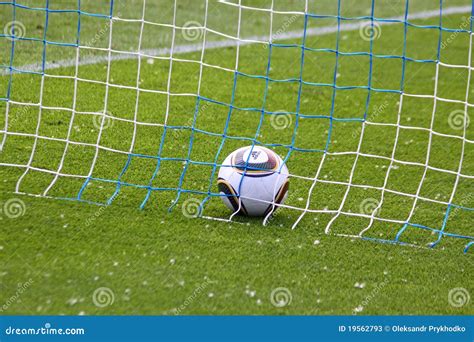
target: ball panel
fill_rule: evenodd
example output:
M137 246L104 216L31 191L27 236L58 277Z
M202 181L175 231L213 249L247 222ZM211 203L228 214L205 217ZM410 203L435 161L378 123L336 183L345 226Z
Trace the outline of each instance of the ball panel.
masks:
M275 203L279 204L283 204L286 199L288 192L289 186L289 182L288 178L282 186L281 186L279 191L275 199Z
M275 204L283 204L286 199L288 193L289 185L289 180L286 180L285 182L280 188L275 198ZM273 213L278 209L278 206L274 206L273 204L270 204L265 212L265 216L269 214L270 212Z
M222 165L219 170L218 175L218 179L223 179L228 180L235 171L233 167L232 166L232 154L231 154L223 161Z
M242 148L233 153L232 164L238 173L244 173L250 176L258 176L271 174L276 171L277 171L280 165L280 159L272 150L258 146L251 147L250 145L246 147Z
M237 193L230 183L223 179L218 179L218 189L220 193L225 195L227 196L222 196L222 199L227 206L234 212L238 211L239 209L239 202ZM244 203L241 203L240 207L242 214L247 215L247 211L244 205Z
M242 172L245 167L240 169L234 162L235 157L239 152L242 158L246 151L249 157L250 147L244 147L230 154L223 162L218 174L218 186L220 193L226 195L221 197L224 203L235 213L239 208L239 197L241 201L240 214L251 216L261 216L267 214L273 208L272 202L279 204L285 200L288 188L288 178L289 174L288 169L279 156L271 150L261 147L253 147L259 149L260 153L256 153L254 158L261 166L270 161L273 166L275 166L275 170L253 170Z
M242 204L248 209L246 215L254 217L255 216L263 216L265 213L268 207L268 203L253 199L246 198L242 198Z

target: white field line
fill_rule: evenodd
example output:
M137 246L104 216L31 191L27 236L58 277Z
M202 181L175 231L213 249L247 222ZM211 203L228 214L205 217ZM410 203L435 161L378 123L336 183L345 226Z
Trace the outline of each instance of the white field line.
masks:
M213 49L238 46L238 38L230 38L226 40L212 41L206 41L205 49ZM334 25L332 26L326 26L310 28L306 30L306 36L320 36L338 32L338 27ZM173 54L181 54L201 51L203 47L202 44L187 44L183 45L176 45L173 49ZM55 69L65 67L71 67L76 65L76 58L71 59L62 60L45 63L45 70ZM432 10L409 14L408 19L409 21L417 19L427 19L439 16L439 10ZM240 46L258 43L268 44L269 36L252 36L240 39ZM274 40L284 40L302 37L304 32L303 30L278 33L271 38ZM156 49L145 49L140 51L140 55L151 56L166 56L170 54L170 48L160 48ZM443 15L470 13L473 7L469 6L456 6L443 9ZM89 65L93 64L104 63L108 61L108 56L93 56L81 59L78 65ZM134 59L138 57L138 52L122 52L111 57L111 61ZM26 64L18 68L22 71L42 72L42 63ZM340 25L340 31L354 31L360 29L361 25L359 21L358 23L344 23ZM384 21L378 21L377 24L381 26L396 24L398 22ZM385 20L404 21L404 16L389 17ZM0 75L2 76L10 74L10 70L1 70ZM93 50L93 48L85 47L83 48Z

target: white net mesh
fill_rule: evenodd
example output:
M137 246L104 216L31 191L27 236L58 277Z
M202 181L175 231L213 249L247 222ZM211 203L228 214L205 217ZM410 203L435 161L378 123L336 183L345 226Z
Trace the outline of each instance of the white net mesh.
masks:
M0 165L9 185L6 190L110 205L125 191L128 201L143 208L159 204L198 203L198 214L224 220L238 219L221 204L216 184L217 172L227 154L244 145L261 145L274 149L285 161L291 173L289 198L274 216L263 219L271 224L314 226L328 233L392 242L434 246L445 240L471 245L474 233L472 225L474 164L472 159L474 138L469 119L473 104L471 96L472 25L470 1L454 1L437 3L377 1L157 1L159 0L86 2L17 1L0 4L0 17L6 24L0 39L0 107L2 111ZM167 193L160 200L156 193Z

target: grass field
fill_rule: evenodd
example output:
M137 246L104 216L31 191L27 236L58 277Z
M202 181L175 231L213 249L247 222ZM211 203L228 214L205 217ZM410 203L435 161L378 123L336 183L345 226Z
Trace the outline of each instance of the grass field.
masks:
M169 55L172 47L229 42L229 38L215 33L238 36L239 7L211 0L207 9L207 32L144 24L142 31L140 19L168 25L185 26L190 22L204 23L205 2L180 1L174 16L174 1L152 1L139 1L115 1L112 30L108 18L110 1L85 2L82 14L54 10L78 9L77 1L51 2L48 17L42 1L20 1L26 8L0 3L0 23L18 20L22 40L0 37L0 137L4 142L0 157L1 246L0 301L3 314L473 314L472 300L457 306L447 300L451 290L462 288L464 296L473 293L473 254L462 252L474 234L472 209L474 205L474 130L453 125L450 114L463 112L470 71L448 65L469 66L469 33L439 30L440 16L421 16L406 27L403 23L377 26L376 39L369 39L357 28L305 36L304 64L301 59L303 35L277 41L284 33L304 31L305 15L279 12L304 10L304 1L275 1L273 21L268 12L242 9L240 38L268 41L271 23L276 46L259 43L192 51ZM253 142L268 145L285 158L291 175L289 198L265 227L260 219L236 218L234 223L189 217L187 208L206 199L203 215L227 220L231 214L216 195L216 169L230 152ZM344 24L364 24L371 13L372 1L341 0L340 15ZM378 19L405 15L406 1L375 1L374 14ZM371 224L363 237L393 241L407 221L430 229L407 226L399 239L416 247L384 244L334 235L357 235ZM446 15L442 17L442 28L469 31L469 12ZM337 1L308 1L309 14L338 15ZM331 17L308 17L306 31L337 27L339 21ZM410 1L409 14L439 10L439 2ZM24 204L18 218L7 214L5 204L18 199ZM243 6L270 8L272 1L242 1ZM381 205L372 223L363 204ZM443 1L443 8L472 5L469 1ZM77 31L80 35L80 66L75 67ZM426 245L438 240L440 231L470 238L443 235L435 249ZM137 51L146 51L141 61L123 53ZM309 211L294 230L290 229L306 207ZM106 298L106 306L96 302L99 288ZM454 205L445 225L446 208L451 199ZM332 224L329 236L324 230L338 212L342 212ZM318 181L313 192L309 192L318 169ZM45 77L41 71L43 54L46 58ZM406 93L400 111L400 88ZM9 76L9 65L19 71ZM474 91L470 85L468 103ZM235 77L237 55L239 74Z

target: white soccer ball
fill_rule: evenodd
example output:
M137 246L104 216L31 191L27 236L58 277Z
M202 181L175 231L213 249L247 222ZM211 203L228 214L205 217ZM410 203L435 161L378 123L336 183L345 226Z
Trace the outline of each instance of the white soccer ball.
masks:
M218 178L218 188L222 199L226 206L234 212L249 216L264 216L277 209L278 205L283 203L286 200L289 183L288 175L289 175L288 169L281 158L274 152L268 148L257 146L248 146L239 149L230 154L224 161L219 171ZM239 197L241 202L239 207Z

